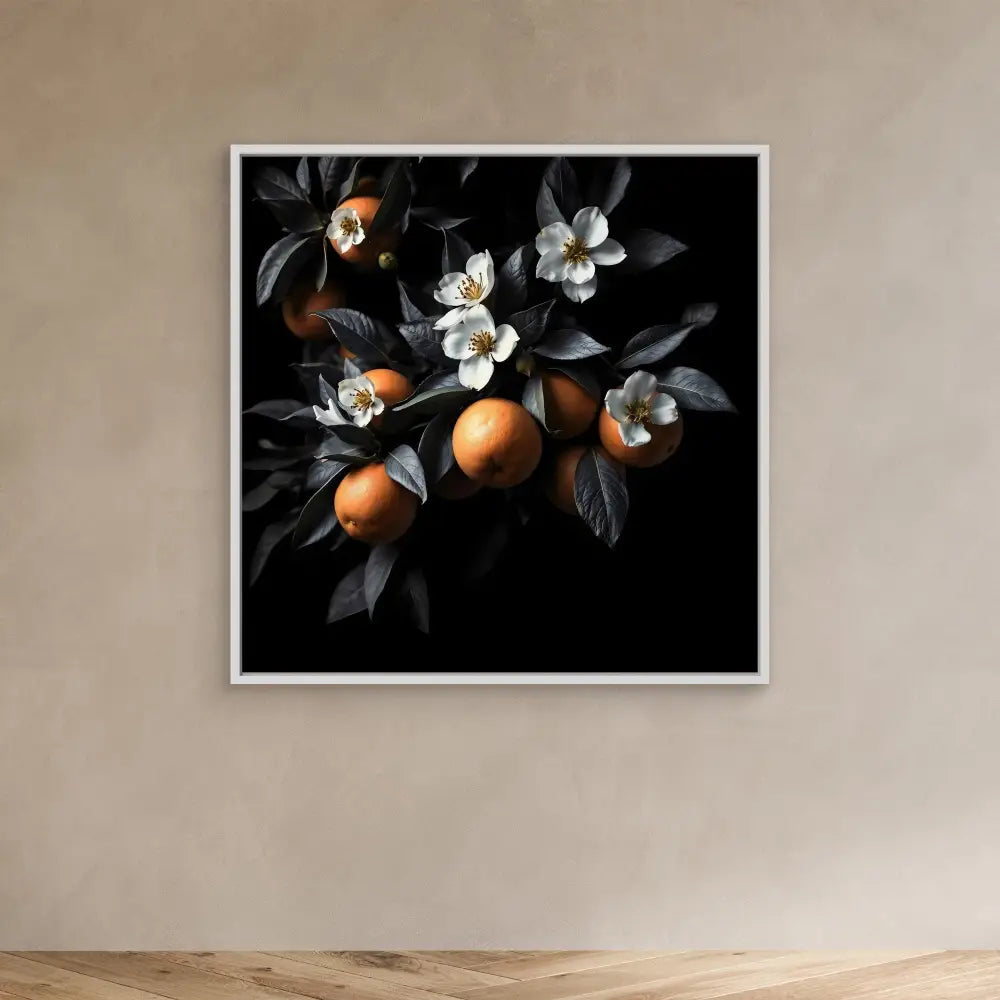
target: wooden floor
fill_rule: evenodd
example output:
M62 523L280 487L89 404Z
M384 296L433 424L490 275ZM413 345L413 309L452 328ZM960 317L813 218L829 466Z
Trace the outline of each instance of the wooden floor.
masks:
M150 1000L163 997L184 1000L438 1000L709 1000L720 997L746 1000L1000 1000L1000 955L996 952L770 952L703 951L669 952L402 951L398 952L134 952L122 953L52 952L0 953L0 1000Z

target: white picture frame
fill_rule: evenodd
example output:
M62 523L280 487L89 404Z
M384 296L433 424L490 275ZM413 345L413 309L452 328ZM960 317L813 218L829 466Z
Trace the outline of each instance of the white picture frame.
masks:
M770 683L769 580L769 146L752 144L664 145L584 144L330 144L235 144L230 147L230 297L230 682L235 685L438 685L761 685ZM426 672L384 673L243 673L242 668L241 627L242 599L241 532L241 375L241 335L242 162L245 157L323 155L341 154L380 156L420 155L429 156L554 156L627 156L631 157L752 156L758 159L758 515L758 668L756 672L664 673Z

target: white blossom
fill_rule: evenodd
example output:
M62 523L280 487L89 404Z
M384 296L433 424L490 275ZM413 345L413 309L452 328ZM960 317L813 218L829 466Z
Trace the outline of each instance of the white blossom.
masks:
M609 229L607 219L597 207L586 207L577 212L571 226L563 222L557 222L543 228L534 241L540 258L536 268L536 276L550 282L561 282L563 293L574 302L583 302L593 296L596 290L596 265L606 266L620 263L627 255L620 243L608 237Z
M443 276L434 294L435 300L449 308L448 312L435 322L435 328L441 330L451 329L465 318L469 310L482 305L494 287L494 263L488 250L474 255L468 259L465 272L452 272Z
M338 251L342 254L349 250L352 246L359 244L365 239L365 232L356 209L352 208L343 208L334 211L326 231L327 237L336 244Z
M450 329L443 339L443 350L448 357L460 359L459 378L462 385L478 390L486 386L492 375L495 362L501 362L509 358L519 338L513 327L506 323L496 328L489 310L480 305L469 309L461 322Z
M669 395L658 391L656 378L653 374L638 370L628 377L622 388L608 391L605 397L605 409L617 423L621 439L626 446L633 447L645 444L651 440L651 435L645 424L668 425L679 419L676 401Z

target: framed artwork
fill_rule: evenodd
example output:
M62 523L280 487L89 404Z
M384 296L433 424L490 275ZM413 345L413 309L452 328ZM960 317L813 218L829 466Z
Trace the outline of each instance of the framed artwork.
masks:
M768 153L766 146L243 146L231 148L231 679L233 683L758 684L768 682Z

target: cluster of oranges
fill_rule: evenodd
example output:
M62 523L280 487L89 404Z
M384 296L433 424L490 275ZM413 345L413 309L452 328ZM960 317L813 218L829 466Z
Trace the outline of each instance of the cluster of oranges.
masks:
M510 488L526 481L536 470L542 460L543 442L538 423L522 405L507 399L491 397L476 400L456 418L451 441L456 465L433 487L435 495L452 500L468 498L483 488ZM559 371L541 370L547 428L562 441L580 437L597 422L596 434L602 455L621 466L648 467L664 462L676 449L683 433L681 420L662 426L646 424L652 440L640 446L627 447L621 439L616 420L576 381ZM419 498L387 475L383 462L374 462L354 469L345 475L334 494L334 510L347 535L372 545L395 541L413 525L419 506ZM314 313L346 305L344 287L330 280L320 291L308 288L293 290L282 304L282 315L289 330L301 339L316 340L330 336L327 323ZM558 509L577 516L574 494L575 471L588 446L577 443L563 445L552 457L545 480L545 494ZM395 249L399 233L389 233L340 251L331 239L331 245L346 260L366 270L377 266L379 255ZM402 401L414 391L408 378L386 367L364 372L387 407ZM361 193L343 202L340 208L354 208L367 232L381 201L366 192L362 180ZM347 348L340 347L341 357L355 357ZM372 422L377 429L381 417Z

